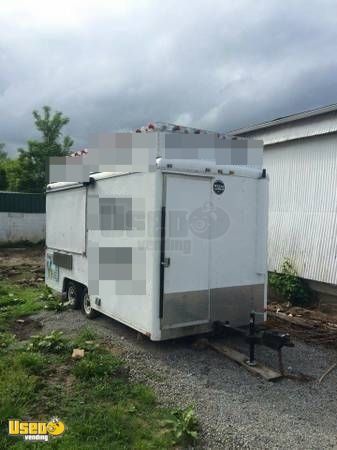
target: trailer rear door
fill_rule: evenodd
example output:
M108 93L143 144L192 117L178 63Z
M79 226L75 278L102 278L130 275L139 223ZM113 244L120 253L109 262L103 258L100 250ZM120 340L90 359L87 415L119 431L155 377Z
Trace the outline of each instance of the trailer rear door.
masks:
M165 174L164 179L163 220L164 230L162 237L161 278L161 312L163 329L195 325L210 322L209 274L209 253L210 249L209 240L210 233L208 208L211 192L211 183L210 178L199 176L172 174Z

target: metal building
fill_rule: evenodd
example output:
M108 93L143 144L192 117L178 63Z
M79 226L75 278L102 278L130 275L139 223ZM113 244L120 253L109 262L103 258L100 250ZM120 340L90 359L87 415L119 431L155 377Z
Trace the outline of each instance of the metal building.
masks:
M230 131L230 135L264 140L264 164L270 176L268 266L271 271L278 270L285 258L291 258L301 277L310 280L311 287L319 292L321 306L337 304L337 104L328 106L280 118L253 126Z

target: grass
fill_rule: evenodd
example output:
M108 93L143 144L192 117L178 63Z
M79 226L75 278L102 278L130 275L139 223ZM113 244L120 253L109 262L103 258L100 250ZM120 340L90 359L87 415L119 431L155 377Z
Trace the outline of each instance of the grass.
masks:
M60 332L53 332L46 336L31 337L28 342L18 342L10 332L12 323L21 316L34 313L45 307L46 293L42 288L24 288L11 284L0 282L0 331L4 345L0 346L0 450L15 449L38 449L43 448L75 450L162 449L186 448L197 439L197 421L193 410L175 411L160 407L151 389L144 385L130 382L128 369L123 360L113 352L113 348L107 347L100 341L91 329L84 329L71 339L67 338ZM48 444L24 442L22 438L8 437L7 432L9 418L41 420L47 421L56 416L65 423L66 431L61 437L51 438ZM72 348L81 348L85 350L85 356L77 361L71 357Z
M45 298L45 291L44 287L24 287L8 282L0 282L0 332L7 331L15 320L23 316L34 314L44 308L46 303Z

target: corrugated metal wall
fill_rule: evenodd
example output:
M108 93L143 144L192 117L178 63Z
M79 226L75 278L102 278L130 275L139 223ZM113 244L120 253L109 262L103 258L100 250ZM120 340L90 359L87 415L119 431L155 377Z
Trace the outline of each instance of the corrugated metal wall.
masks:
M264 150L264 164L270 176L269 237L269 270L278 269L285 258L289 257L295 264L301 276L305 278L333 284L337 284L337 134L331 134L290 141L266 146Z
M314 136L327 134L337 132L337 112L335 111L327 114L320 115L316 117L310 117L271 127L254 131L249 133L242 134L242 136L251 137L255 139L262 139L265 145L275 144L281 142L288 142L292 140Z
M45 195L37 193L24 193L10 192L0 191L0 212L21 213L45 213Z

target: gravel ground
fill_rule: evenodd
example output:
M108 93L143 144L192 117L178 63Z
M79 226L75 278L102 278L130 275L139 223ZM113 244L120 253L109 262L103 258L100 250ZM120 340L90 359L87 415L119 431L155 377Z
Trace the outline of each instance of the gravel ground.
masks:
M101 316L89 324L102 337L121 351L131 370L133 380L145 382L154 388L162 404L184 407L192 403L195 407L202 427L200 449L234 449L238 448L259 449L337 449L336 425L337 409L336 395L337 381L337 370L326 377L320 386L316 380L337 358L337 350L315 346L309 346L298 341L295 342L295 348L287 348L284 352L285 367L292 373L303 373L315 378L310 381L302 382L286 379L274 383L265 381L250 374L243 368L210 349L199 350L193 346L190 339L178 340L160 343L151 342L145 338L138 340L136 332L106 317ZM88 326L88 321L79 311L68 311L63 313L43 312L37 317L44 325L44 332L59 329L70 335L82 327ZM276 368L277 359L274 351L259 347L257 356L258 360ZM230 337L229 345L238 346L239 342Z

